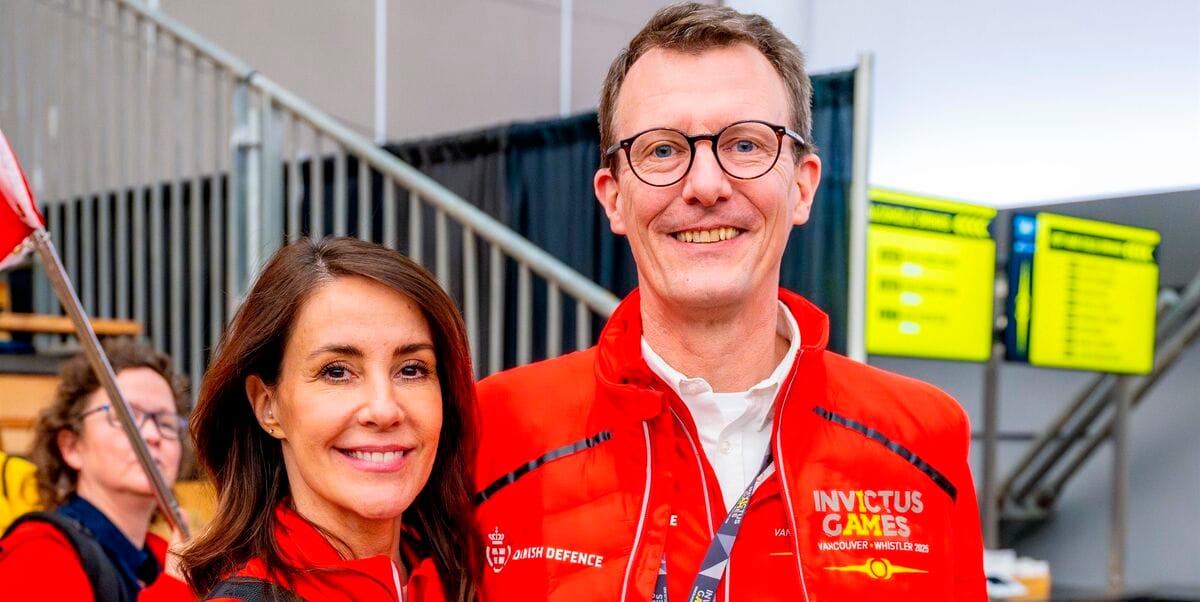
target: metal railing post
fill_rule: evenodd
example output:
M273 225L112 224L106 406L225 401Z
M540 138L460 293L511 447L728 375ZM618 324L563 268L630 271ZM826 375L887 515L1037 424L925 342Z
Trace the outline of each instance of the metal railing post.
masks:
M283 126L281 113L275 106L270 94L262 92L257 110L258 116L260 151L257 158L260 162L261 186L258 198L258 229L252 240L256 243L248 249L247 276L253 278L268 258L283 245L285 225L285 203L283 185Z
M1004 358L1005 348L1002 342L993 342L991 355L985 367L983 407L984 445L981 496L983 533L985 546L994 550L1000 546L999 535L999 504L996 492L996 474L999 391L999 371Z
M1125 588L1125 556L1127 527L1129 482L1129 417L1131 406L1131 394L1130 377L1118 377L1114 392L1115 409L1113 447L1113 482L1110 537L1108 559L1108 577L1110 594L1121 595Z
M233 149L233 161L231 176L233 182L232 201L228 209L227 220L228 253L227 258L229 307L231 316L247 290L254 266L251 262L256 259L254 250L258 248L261 226L259 222L262 203L261 192L262 143L261 136L260 112L251 106L251 87L248 79L244 78L237 82L233 98L234 126L231 135L231 142Z

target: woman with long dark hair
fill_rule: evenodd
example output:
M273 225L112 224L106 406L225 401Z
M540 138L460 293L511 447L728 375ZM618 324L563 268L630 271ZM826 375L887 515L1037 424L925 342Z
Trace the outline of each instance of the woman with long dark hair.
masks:
M473 378L465 327L454 303L425 270L398 252L358 240L341 238L322 241L301 240L284 247L269 261L224 334L201 386L192 426L198 460L212 474L218 494L217 512L209 525L182 553L183 570L194 590L215 599L408 600L477 600L483 553L471 501L476 432Z

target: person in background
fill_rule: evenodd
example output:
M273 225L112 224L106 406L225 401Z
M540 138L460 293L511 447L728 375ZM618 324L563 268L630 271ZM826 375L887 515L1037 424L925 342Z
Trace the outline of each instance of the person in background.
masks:
M195 600L179 571L176 557L168 552L168 542L148 530L157 509L154 490L121 426L111 401L82 353L64 363L53 404L39 415L32 452L42 504L52 512L29 514L15 522L0 543L0 581L3 598L11 600ZM116 376L116 383L132 408L134 420L166 484L173 485L180 471L185 451L187 401L185 379L173 371L169 358L147 346L128 340L113 340L104 347Z
M465 327L453 302L425 270L396 251L352 238L318 241L303 239L281 248L268 263L226 330L202 384L192 425L199 459L214 479L219 503L213 520L182 553L184 571L195 590L215 599L393 600L466 602L477 599L483 561L471 502L476 426L473 374Z
M676 4L660 10L617 56L603 85L599 112L602 160L593 187L614 232L629 239L640 283L608 319L595 348L491 376L478 385L483 428L477 490L488 565L486 591L495 600L630 601L985 600L981 534L968 458L969 428L963 407L932 386L870 367L827 350L829 318L809 301L780 287L780 265L790 231L808 220L822 167L811 140L811 86L800 51L766 19L717 5Z

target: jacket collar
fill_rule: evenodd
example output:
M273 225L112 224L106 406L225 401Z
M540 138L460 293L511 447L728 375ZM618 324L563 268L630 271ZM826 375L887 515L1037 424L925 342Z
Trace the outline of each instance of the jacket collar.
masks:
M657 377L643 359L641 351L642 326L639 289L634 289L618 306L600 334L595 370L597 382L604 387L614 403L620 405L624 413L642 421L657 415L664 409L662 395L645 395L644 391L657 381ZM806 299L785 289L779 288L779 298L787 307L797 322L801 336L800 356L825 349L829 338L829 320L826 314Z
M358 592L368 590L382 592L379 588L387 591L387 599L399 600L394 584L393 561L385 556L346 560L342 558L330 542L310 523L285 502L277 505L275 530L277 544L284 560L290 564L308 569L317 568L325 570L308 575L340 575L342 579L353 579L362 589L352 590ZM408 580L409 600L416 601L431 599L441 600L437 593L442 591L435 567L431 559L419 559L412 550L402 545L401 552L412 569ZM406 530L405 536L412 535ZM347 587L349 582L342 581Z

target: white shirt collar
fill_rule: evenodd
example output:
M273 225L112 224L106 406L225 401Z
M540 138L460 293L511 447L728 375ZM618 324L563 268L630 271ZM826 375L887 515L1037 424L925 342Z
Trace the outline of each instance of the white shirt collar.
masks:
M796 320L783 302L778 301L777 334L790 341L788 350L771 374L745 391L732 394L716 394L723 396L735 395L744 397L748 402L746 410L750 415L752 427L760 431L769 425L773 416L771 410L780 385L790 372L800 347L801 335ZM653 350L643 335L641 342L642 355L649 368L657 375L691 408L701 396L707 397L713 395L713 388L703 377L688 377L669 365L664 359Z

